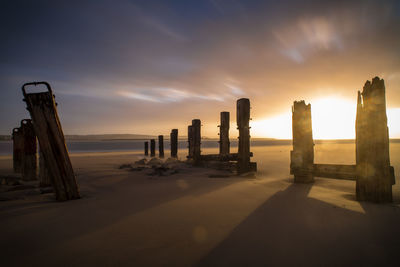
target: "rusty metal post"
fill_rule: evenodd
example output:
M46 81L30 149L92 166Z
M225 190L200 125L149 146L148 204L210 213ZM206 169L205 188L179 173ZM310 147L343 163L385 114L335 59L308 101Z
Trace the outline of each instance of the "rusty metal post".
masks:
M295 101L292 110L292 130L293 136L292 140L293 144L293 150L290 155L291 157L290 169L290 173L294 175L294 182L303 183L309 183L314 181L313 169L314 159L314 146L312 132L311 107L310 103L306 106L305 101Z
M150 155L151 157L155 157L155 139L151 139L150 142Z
M229 130L230 125L230 113L228 112L221 112L220 115L220 123L219 127L220 129L219 136L220 134L219 149L219 153L221 156L225 156L229 154L230 152Z
M144 155L147 156L148 156L148 149L149 151L148 145L148 141L145 141L144 144Z
M25 119L21 121L21 129L23 141L22 164L22 179L26 181L35 180L37 179L37 144L36 137L31 119Z
M245 98L240 98L242 99L237 100L237 124L239 132L239 138L238 136L239 141L238 148L238 162L237 169L238 173L245 173L251 171L250 160L250 129L249 125L250 115L250 103L249 99Z
M13 166L14 172L18 172L17 173L21 172L22 166L22 158L23 142L23 138L21 128L14 128L12 132L13 146Z
M163 135L159 135L158 137L159 151L159 156L160 158L164 158L164 148Z
M171 133L170 133L171 151L171 157L176 158L177 158L178 146L178 129L172 129Z
M188 128L188 158L193 158L193 148L194 144L193 139L193 129L192 125L189 125Z
M47 187L52 185L51 182L51 176L47 167L46 168L46 163L44 159L43 154L40 150L39 152L39 176L40 186L43 187Z
M192 126L193 146L193 163L196 165L200 164L201 160L201 123L200 119L196 119L192 120Z
M387 202L392 202L392 185L395 183L394 170L390 165L389 148L389 139L387 122L385 89L384 80L376 77L371 81L367 81L364 86L362 93L358 92L356 127L356 198L360 201Z
M52 90L50 86L47 82L35 82L31 83L27 83L22 86L22 90L27 107L32 119L35 132L39 141L40 149L42 153L49 171L56 194L56 198L61 201L65 200L76 199L80 197L78 188L70 159L65 142L65 139L57 112L57 108ZM35 86L40 84L45 85L48 91L46 92L34 93L26 93L26 87L33 85Z

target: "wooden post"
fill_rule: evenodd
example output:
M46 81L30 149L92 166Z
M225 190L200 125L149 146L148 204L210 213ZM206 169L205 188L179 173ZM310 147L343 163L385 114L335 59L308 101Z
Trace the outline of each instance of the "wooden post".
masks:
M201 160L201 123L200 119L196 119L192 120L192 126L193 146L193 163L196 165L200 164Z
M13 166L14 172L18 172L17 173L21 172L22 166L22 157L23 143L23 139L22 135L21 128L14 128L12 132L13 146Z
M37 143L35 134L32 122L30 119L25 119L21 121L21 130L23 138L22 167L22 179L26 181L35 180L37 179Z
M46 168L46 163L44 159L43 154L40 150L39 152L39 176L40 186L43 187L47 187L52 185L51 182L51 176L47 167Z
M303 183L309 183L314 181L313 171L314 157L314 146L312 132L311 109L311 104L306 105L304 101L295 101L292 110L292 116L293 150L291 153L290 174L294 174L294 182Z
M225 156L229 154L230 152L229 130L230 125L230 113L228 112L221 112L220 115L220 123L219 128L220 126L220 131L219 136L220 134L219 149L219 153L221 156Z
M159 156L160 158L164 158L164 146L163 139L163 135L159 135L158 137L159 147Z
M23 85L22 89L27 107L32 119L35 132L39 142L41 152L42 151L44 159L51 175L52 183L56 193L56 198L61 201L65 200L76 199L80 197L77 184L68 153L63 132L57 112L56 104L54 98L50 85L46 82L32 82ZM47 92L33 93L26 93L25 86L42 84L46 86L48 91Z
M239 132L238 157L238 163L237 167L238 173L243 173L251 171L250 160L250 129L249 125L250 115L250 103L249 99L245 98L240 98L242 99L237 100L237 124Z
M192 125L189 125L188 128L188 158L193 158L193 149L194 145L193 138L193 129Z
M176 158L177 158L178 144L178 129L172 129L171 133L170 133L171 151L171 157Z
M392 185L395 183L394 170L390 165L389 148L389 139L387 121L386 108L385 89L384 80L376 77L371 81L367 81L364 86L362 93L358 92L356 128L356 197L359 201L388 202L392 202Z
M151 157L155 157L155 139L151 139L150 142L150 155Z
M144 144L144 155L147 156L148 156L148 141L145 141Z

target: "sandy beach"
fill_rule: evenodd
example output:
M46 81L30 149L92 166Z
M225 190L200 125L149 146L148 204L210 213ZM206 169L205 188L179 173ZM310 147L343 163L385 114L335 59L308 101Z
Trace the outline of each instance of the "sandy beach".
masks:
M142 157L141 152L73 153L71 157L82 197L79 201L55 202L53 194L29 194L23 199L0 201L1 257L2 266L201 266L301 266L320 265L329 266L356 265L397 266L400 247L400 188L399 184L400 168L400 143L390 145L391 162L395 169L397 182L393 189L394 203L381 205L355 201L355 182L351 181L317 178L314 184L294 184L289 172L289 153L291 146L263 146L251 148L259 170L255 178L241 177L209 178L218 171L206 168L182 167L177 174L166 176L150 176L147 171L133 171L117 168L122 164L132 163ZM354 144L316 144L315 162L320 163L339 163L354 164ZM6 174L12 171L12 156L0 156L0 174ZM217 152L214 148L201 150L204 154ZM180 150L180 158L184 158L186 151Z

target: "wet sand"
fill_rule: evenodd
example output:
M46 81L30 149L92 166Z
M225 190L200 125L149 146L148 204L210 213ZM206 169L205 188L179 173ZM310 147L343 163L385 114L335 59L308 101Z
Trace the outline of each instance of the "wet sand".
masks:
M120 152L70 154L82 196L79 200L59 203L54 201L52 194L26 196L24 200L0 201L0 225L1 233L0 246L2 266L166 266L201 266L332 265L398 265L400 246L400 144L391 144L391 162L395 169L397 184L393 187L394 203L381 205L355 201L355 182L322 178L317 178L314 184L294 184L289 172L289 153L291 146L252 147L259 169L256 178L233 177L227 178L209 178L215 171L208 169L187 167L172 176L149 176L145 172L117 169L121 164L133 162L141 157L140 153ZM315 163L331 163L354 164L354 144L325 144L316 146ZM0 156L0 174L11 173L12 163L10 156ZM203 149L201 153L215 153L217 149ZM185 151L181 151L180 157L184 157Z

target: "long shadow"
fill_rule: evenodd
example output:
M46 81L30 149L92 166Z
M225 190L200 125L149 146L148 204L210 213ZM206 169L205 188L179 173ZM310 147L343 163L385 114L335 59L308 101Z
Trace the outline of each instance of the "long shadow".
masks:
M400 209L394 210L394 206L363 203L366 214L351 211L314 199L306 197L313 185L293 184L285 190L278 192L259 207L231 232L229 236L200 261L197 265L202 266L330 266L361 266L382 265L387 266L399 264L400 239Z

